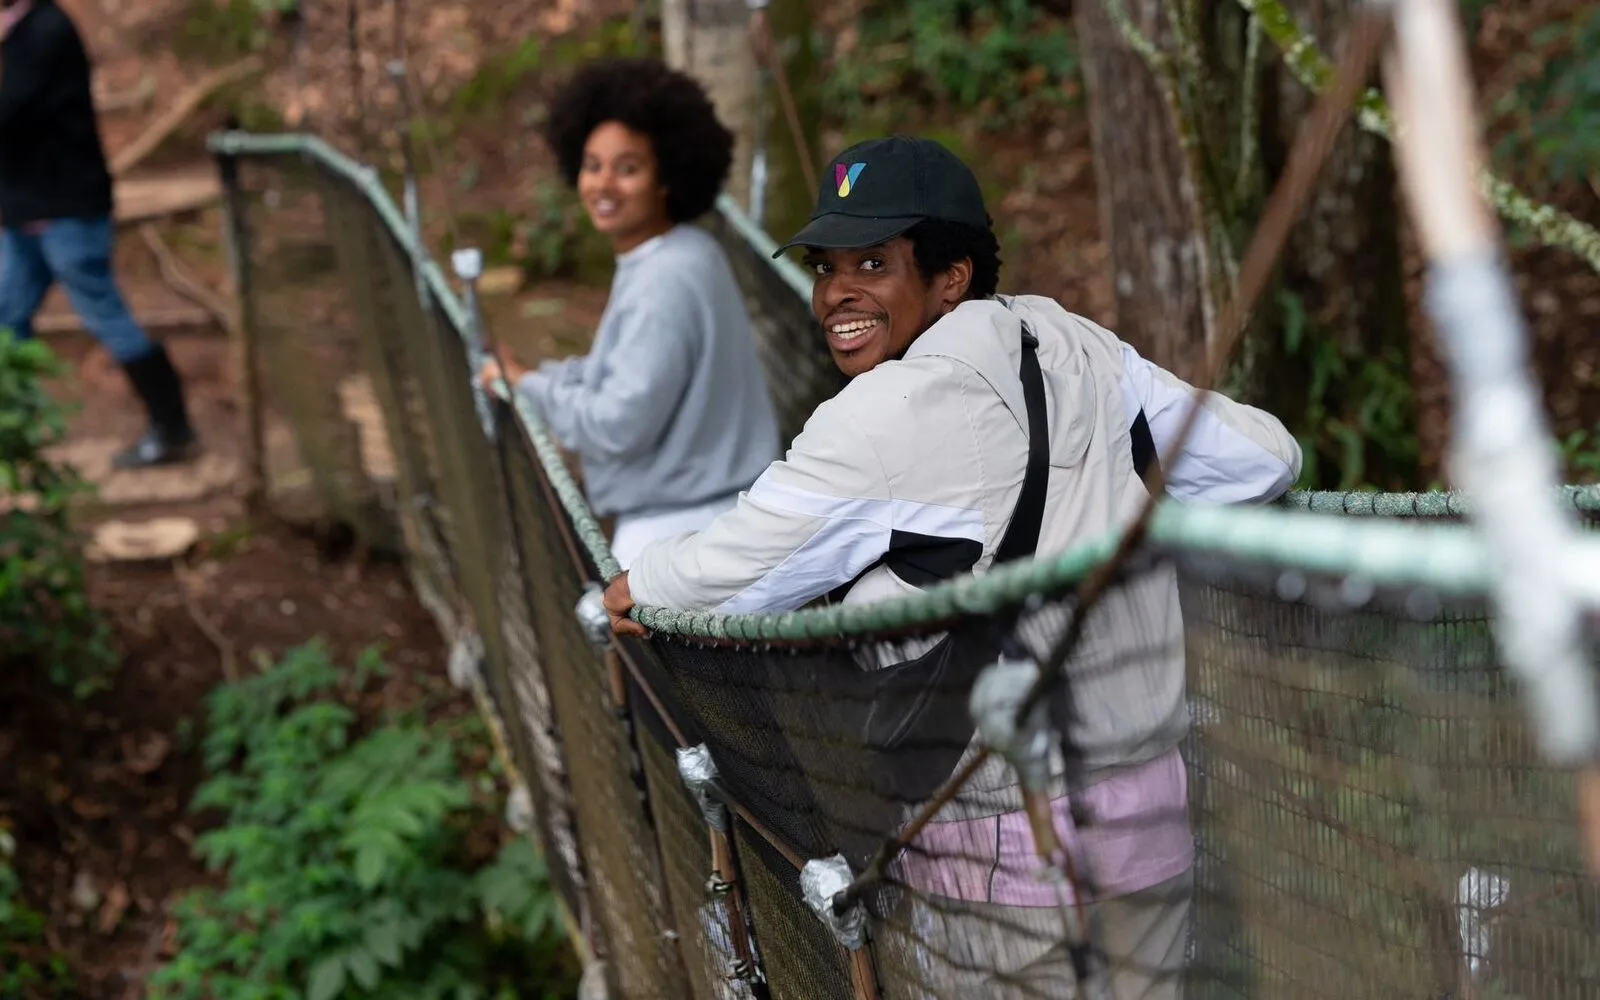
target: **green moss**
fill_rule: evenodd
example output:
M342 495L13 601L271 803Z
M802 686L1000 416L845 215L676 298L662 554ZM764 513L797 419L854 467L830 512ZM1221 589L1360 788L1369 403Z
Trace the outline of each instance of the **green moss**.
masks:
M224 64L261 50L269 37L262 20L263 12L256 0L229 0L222 4L209 0L189 0L183 19L182 29L173 45L176 54L185 60Z
M254 96L242 95L232 103L232 111L238 119L242 130L259 133L272 133L286 131L288 127L285 119L276 107Z
M507 52L498 54L485 61L476 74L459 89L452 102L452 113L458 120L476 118L499 112L517 95L525 83L549 62L542 39L535 37L527 39Z

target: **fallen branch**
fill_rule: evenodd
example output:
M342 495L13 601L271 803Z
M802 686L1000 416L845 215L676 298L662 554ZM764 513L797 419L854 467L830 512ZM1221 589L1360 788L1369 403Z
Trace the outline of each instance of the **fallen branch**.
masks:
M145 222L138 227L141 238L156 259L161 278L174 292L198 305L212 316L221 327L231 333L236 332L238 320L236 315L219 296L202 282L176 255L162 238L154 222Z
M214 168L203 172L187 170L118 179L115 186L115 221L120 226L202 210L219 201L222 195L221 184Z
M150 103L155 94L156 84L153 75L146 73L140 77L138 84L132 88L109 93L96 95L95 104L97 111L103 114L111 114L134 109L141 110Z
M225 679L230 682L238 681L235 649L222 631L200 611L195 594L198 585L193 575L178 561L173 562L174 575L179 585L187 612L199 630L212 642L219 654L221 670Z
M178 98L176 102L131 143L116 153L111 162L111 173L116 176L127 172L150 155L220 89L262 71L265 65L259 56L252 55L238 62L208 74Z
M213 317L203 309L193 306L180 306L140 312L134 317L141 327L147 330L177 329L209 325ZM76 313L49 313L38 316L33 325L36 334L55 335L86 332L87 327Z

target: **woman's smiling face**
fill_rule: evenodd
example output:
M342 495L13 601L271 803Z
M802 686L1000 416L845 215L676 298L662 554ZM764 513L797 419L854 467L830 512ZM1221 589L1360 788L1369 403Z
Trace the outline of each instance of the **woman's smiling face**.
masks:
M670 229L672 224L666 205L667 190L660 182L656 157L649 137L614 121L607 121L596 127L587 139L577 181L578 195L595 228L610 239L617 253L625 253L651 238Z
M812 310L821 322L834 362L847 377L859 375L887 360L900 358L919 335L962 301L971 278L971 261L961 260L945 271L926 280L916 265L913 241L900 235L878 246L856 249L808 249L803 263L815 276L812 293Z

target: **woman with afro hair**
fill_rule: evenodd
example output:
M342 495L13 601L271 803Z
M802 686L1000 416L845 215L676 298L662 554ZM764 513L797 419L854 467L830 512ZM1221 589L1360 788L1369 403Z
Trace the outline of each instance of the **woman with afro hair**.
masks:
M507 358L505 377L531 400L557 438L580 458L590 506L602 517L615 517L612 551L625 568L642 547L655 539L701 529L727 508L781 453L776 418L753 339L750 318L727 256L711 235L691 223L711 209L731 166L733 140L698 83L654 59L615 58L592 62L576 72L552 103L546 138L594 227L610 241L618 259L608 301L588 355L544 362L532 371ZM500 376L492 363L483 377L491 386Z

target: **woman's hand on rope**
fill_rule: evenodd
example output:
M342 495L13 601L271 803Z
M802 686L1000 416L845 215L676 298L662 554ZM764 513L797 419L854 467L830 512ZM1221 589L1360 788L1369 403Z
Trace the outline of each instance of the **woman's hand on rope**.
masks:
M509 356L504 356L504 371L499 360L491 359L486 361L480 373L480 381L485 388L492 391L497 387L503 377L510 387L514 388L517 383L530 370Z
M611 621L612 630L617 636L649 637L649 632L642 624L628 617L629 613L635 606L629 586L627 573L623 572L611 581L603 594L603 602Z

